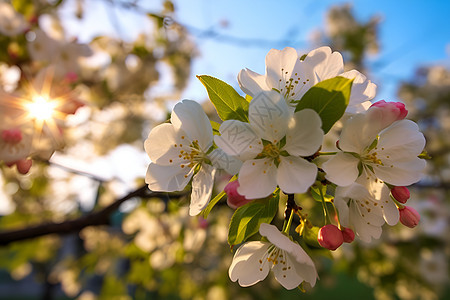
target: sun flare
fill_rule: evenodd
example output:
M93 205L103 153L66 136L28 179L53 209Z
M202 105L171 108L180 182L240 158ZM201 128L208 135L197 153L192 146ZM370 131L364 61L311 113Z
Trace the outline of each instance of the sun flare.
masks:
M49 99L43 96L37 95L32 98L32 101L26 104L26 108L30 117L41 121L47 121L52 118L55 112L56 104L56 102Z

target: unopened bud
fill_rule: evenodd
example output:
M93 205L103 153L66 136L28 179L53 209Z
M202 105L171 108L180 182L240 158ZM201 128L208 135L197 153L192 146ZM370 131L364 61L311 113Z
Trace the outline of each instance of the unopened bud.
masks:
M30 159L23 159L16 162L17 169L19 173L24 175L28 173L32 165L32 160Z
M318 241L321 246L327 249L335 251L339 246L341 246L344 241L343 234L339 229L338 227L332 224L328 224L319 229L318 236Z
M238 180L237 180L230 182L225 186L224 191L226 192L227 196L227 203L230 208L235 209L244 205L252 201L250 198L250 200L246 198L242 195L237 192L238 187L240 186Z
M6 142L7 143L15 144L19 143L22 139L22 133L20 129L15 128L15 129L2 130L1 135L2 140Z
M385 100L381 100L372 104L371 107L378 107L383 108L388 110L396 116L395 118L397 121L402 120L407 116L408 112L404 104L400 102L386 102Z
M405 207L399 209L400 217L400 222L404 225L410 228L413 228L418 225L418 224L420 220L420 215L414 208L406 206L403 206Z
M355 234L353 230L349 228L345 227L344 226L342 230L343 240L345 243L349 243L353 242L354 238L355 238Z
M410 194L409 189L403 186L395 186L395 187L391 189L391 193L394 198L399 202L403 204L407 202L407 201L410 197Z

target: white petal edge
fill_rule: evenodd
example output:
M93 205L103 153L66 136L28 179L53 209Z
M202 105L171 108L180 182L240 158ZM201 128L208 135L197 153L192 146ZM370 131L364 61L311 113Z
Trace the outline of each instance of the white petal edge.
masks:
M214 183L214 179L216 171L216 169L210 165L206 164L203 164L197 174L193 175L192 188L191 199L189 211L190 216L195 216L199 214L208 204L211 198L212 191Z

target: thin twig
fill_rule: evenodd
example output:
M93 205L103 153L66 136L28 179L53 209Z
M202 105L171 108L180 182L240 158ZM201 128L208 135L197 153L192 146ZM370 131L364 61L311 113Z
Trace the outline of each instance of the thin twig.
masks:
M56 222L42 224L17 230L13 230L0 232L0 245L7 245L12 242L30 239L51 234L57 234L62 235L77 232L88 226L110 225L110 215L119 208L121 204L128 200L136 197L145 198L150 198L154 197L163 198L179 198L187 194L182 192L174 194L169 194L165 192L153 192L148 189L147 185L144 185L112 203L108 206L100 210L78 218L73 220L68 220L63 222L55 223Z

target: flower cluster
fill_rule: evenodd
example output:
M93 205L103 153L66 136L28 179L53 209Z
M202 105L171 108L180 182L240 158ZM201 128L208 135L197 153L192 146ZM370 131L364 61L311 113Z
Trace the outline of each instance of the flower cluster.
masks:
M417 226L420 217L414 209L404 205L410 196L407 186L420 180L426 164L421 157L426 141L415 123L405 119L407 111L403 103L380 101L371 103L376 94L376 86L362 74L355 70L345 72L341 54L326 47L321 47L301 56L295 49L271 50L266 57L266 73L262 75L245 68L238 75L239 87L247 95L244 99L231 86L211 76L197 76L207 89L210 98L223 122L220 124L210 121L198 103L187 99L175 105L169 122L154 127L145 142L145 149L151 160L146 177L150 189L157 191L181 191L191 182L192 190L189 213L193 216L200 214L206 217L214 206L227 194L227 205L236 210L230 224L228 240L230 246L242 244L237 250L229 270L229 277L243 286L250 286L264 279L272 269L277 281L288 290L305 283L314 286L318 275L313 261L307 253L316 246L336 250L343 242L351 243L356 237L365 242L380 237L383 223L394 225L399 221L409 227ZM308 194L323 206L325 223L314 225L307 214L301 213L301 203L295 203L295 194ZM288 196L283 231L270 224L275 217L280 199L280 191ZM233 177L223 191L211 200L215 176L224 170ZM325 140L333 137L326 133L336 130L334 125L338 122L343 124L338 140L333 141L337 147L337 152L320 152ZM259 232L262 241L246 241ZM300 222L293 235L290 230L293 222ZM311 232L316 232L315 242L309 238Z

